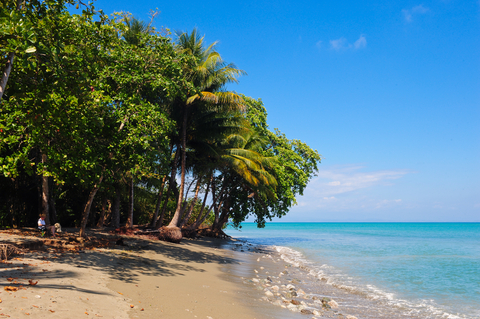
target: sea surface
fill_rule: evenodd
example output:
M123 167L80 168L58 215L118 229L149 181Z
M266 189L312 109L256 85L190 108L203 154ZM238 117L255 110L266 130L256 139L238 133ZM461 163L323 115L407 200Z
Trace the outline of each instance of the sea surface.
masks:
M369 300L376 300L386 309L405 314L404 318L480 318L480 223L268 223L264 229L258 229L254 223L243 223L241 229L227 228L226 233L236 238L246 240L252 244L270 246L284 261L304 270L305 277L313 276L337 288Z

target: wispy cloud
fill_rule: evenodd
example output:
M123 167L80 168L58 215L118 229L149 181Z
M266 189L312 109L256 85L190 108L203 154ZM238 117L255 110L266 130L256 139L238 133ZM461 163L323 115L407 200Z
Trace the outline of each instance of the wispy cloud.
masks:
M319 208L328 209L333 211L357 209L378 209L395 206L402 204L402 199L397 198L389 199L378 198L377 194L374 192L375 187L387 187L393 185L393 181L402 177L412 172L408 170L385 170L365 172L363 166L355 165L349 165L345 166L336 166L328 169L320 170L317 177L312 180L305 191L305 195L299 199L299 206L304 210L314 210ZM366 191L359 192L361 189Z
M348 42L346 38L342 37L338 39L332 40L329 41L331 49L338 51L350 49L351 50L356 50L365 48L367 45L367 41L365 36L364 35L360 35L360 37L352 44Z
M342 37L343 38L341 38L334 40L330 40L330 44L332 49L336 50L340 50L348 47L348 44L346 39Z
M367 42L365 36L361 35L359 39L354 42L354 49L361 49L366 47L367 46Z
M322 41L321 40L317 42L316 45L317 48L320 49L322 48Z
M414 7L410 9L403 9L402 12L404 16L405 21L408 23L412 22L413 20L413 16L418 15L424 14L428 12L429 10L429 8L425 7L421 4Z
M350 192L360 189L374 186L389 180L394 180L400 178L409 172L405 170L386 170L370 172L365 172L359 171L364 168L361 166L343 166L320 171L317 178L312 183L317 183L317 190L321 191L324 196L328 196Z

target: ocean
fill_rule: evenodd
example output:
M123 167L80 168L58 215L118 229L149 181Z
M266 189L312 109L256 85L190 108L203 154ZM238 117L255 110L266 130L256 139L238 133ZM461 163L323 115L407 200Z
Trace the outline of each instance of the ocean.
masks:
M397 318L480 318L480 223L268 223L264 229L258 229L254 223L243 223L241 229L227 228L226 233L236 238L245 240L252 244L266 246L277 254L277 256L298 270L296 276L302 277L305 291L319 289L313 285L312 277L355 297L349 302L367 305L370 301L375 302L375 307L385 307L377 312L362 311L358 317L367 318L379 317L378 313L385 313L385 318L389 318L388 313L395 313Z

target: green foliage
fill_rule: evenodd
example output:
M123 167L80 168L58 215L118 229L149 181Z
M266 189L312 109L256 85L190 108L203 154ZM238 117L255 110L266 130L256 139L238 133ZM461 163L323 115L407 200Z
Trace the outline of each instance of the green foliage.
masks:
M121 12L108 17L90 5L82 5L82 14L70 15L66 6L76 2L72 0L28 0L21 2L7 0L0 3L0 62L13 52L15 59L0 110L0 224L5 225L33 224L39 209L38 194L41 190L40 176L49 176L52 202L57 208L57 219L65 225L80 225L87 197L93 199L97 191L112 204L116 189L120 190L123 217L127 215L127 181L136 180L135 223L148 223L152 218L160 188L159 180L169 174L181 174L180 186L172 185L174 196L165 193L161 201L167 205L165 220L178 219L183 201L194 201L183 193L187 174L202 181L203 192L212 192L213 205L206 205L201 198L193 204L193 211L186 225L190 225L203 218L214 227L223 227L229 218L236 226L252 213L261 228L267 219L285 215L317 170L321 156L300 140L290 140L278 130L270 131L267 124L267 112L262 102L224 89L226 84L237 82L237 78L245 73L234 65L226 63L215 49L215 43L207 46L197 30L187 33L179 32L176 43L147 24ZM101 204L98 198L94 204L97 218Z

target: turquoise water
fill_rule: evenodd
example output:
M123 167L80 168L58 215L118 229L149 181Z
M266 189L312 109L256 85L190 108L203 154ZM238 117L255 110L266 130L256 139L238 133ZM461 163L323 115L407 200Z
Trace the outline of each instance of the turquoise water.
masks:
M402 306L432 318L480 318L480 223L270 223L263 229L257 229L254 223L244 223L241 230L227 229L227 233L237 238L242 238L256 244L275 246L285 259L292 262L308 263L311 270L319 277L327 278L338 286L356 290L374 298L385 299L389 304Z

